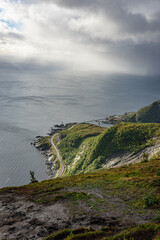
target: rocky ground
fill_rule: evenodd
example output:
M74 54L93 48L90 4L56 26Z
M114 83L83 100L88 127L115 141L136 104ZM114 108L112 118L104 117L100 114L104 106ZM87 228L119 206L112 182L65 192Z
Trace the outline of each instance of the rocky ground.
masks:
M76 228L84 226L87 227L91 226L96 229L106 226L111 226L116 227L117 230L121 230L127 226L133 226L137 224L148 222L153 217L152 212L148 212L147 215L143 216L140 215L131 210L125 203L125 201L117 197L114 197L107 193L103 193L99 190L93 190L83 189L88 195L93 196L98 199L103 202L98 209L94 208L85 201L79 201L75 204L70 201L61 201L47 205L42 204L34 203L28 200L23 196L18 196L13 192L0 194L0 239L29 240L34 239L38 240L42 240L45 236L58 230L66 228ZM65 189L65 192L78 191L83 191L79 189L68 188L70 189Z

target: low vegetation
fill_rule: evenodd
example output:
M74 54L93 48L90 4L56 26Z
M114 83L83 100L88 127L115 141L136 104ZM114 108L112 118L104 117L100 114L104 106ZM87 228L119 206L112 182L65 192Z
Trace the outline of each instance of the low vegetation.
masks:
M33 183L38 182L35 177L35 175L34 171L30 171L30 179L31 183Z
M144 224L136 227L132 227L126 230L121 232L118 234L115 233L115 229L111 228L103 228L100 230L96 231L93 229L89 228L71 229L73 230L66 229L55 234L49 236L44 240L94 240L101 240L99 239L108 240L154 240L158 240L159 238L160 225L158 224Z
M38 142L39 149L42 151L46 151L50 149L51 148L51 144L50 139L47 135L47 137L41 137Z

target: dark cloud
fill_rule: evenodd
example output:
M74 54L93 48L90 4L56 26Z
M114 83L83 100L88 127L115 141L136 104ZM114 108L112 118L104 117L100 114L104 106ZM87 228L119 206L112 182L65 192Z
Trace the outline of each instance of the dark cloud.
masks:
M135 74L137 70L139 72L140 72L144 74L151 74L156 75L160 74L159 64L160 60L160 43L142 43L134 44L133 42L125 41L124 42L120 42L116 44L113 44L112 49L114 49L114 50L111 54L115 55L115 57L122 61L128 62L132 68L133 69L135 69Z
M75 8L79 8L90 11L95 11L102 14L113 21L119 27L119 31L122 31L122 34L128 34L128 40L113 40L107 39L100 40L90 39L90 42L93 42L97 44L102 44L104 48L104 54L106 53L118 58L120 60L128 61L133 68L134 69L138 69L143 71L141 72L149 72L153 74L157 74L160 73L159 65L160 59L160 1L153 1L152 4L156 3L155 13L150 17L138 11L132 11L132 4L129 9L129 3L133 1L117 0L119 1L103 0L85 1L71 0L67 1L63 0L57 0L56 3L66 7ZM150 1L143 0L140 4L149 4L150 8ZM134 8L139 3L139 1L134 1ZM134 36L134 41L132 40L131 36ZM139 40L138 36L141 36L140 40ZM109 53L107 51L109 45Z
M148 72L153 74L159 74L160 72L159 64L160 60L160 43L142 43L144 44L139 44L135 46L134 47L132 53L132 57L134 58L134 62L136 65L136 67L143 67L145 64L146 72Z
M126 0L76 0L48 0L48 2L52 2L62 7L72 8L71 9L75 8L81 9L85 11L96 12L100 12L109 17L118 25L124 30L122 31L137 33L135 32L142 33L147 31L151 31L160 30L160 13L153 17L153 19L148 20L145 15L137 10L137 14L131 11L132 9L127 6L133 6L132 1ZM155 11L160 11L160 2L157 0L153 0L152 2L153 6L157 2L156 6ZM150 0L144 0L140 3L145 6L145 5L150 4ZM139 4L139 1L134 1L134 6ZM159 7L158 9L157 7L157 3Z
M24 35L18 33L10 32L0 32L0 37L1 41L3 39L9 39L7 38L14 40L20 40L20 41L25 39Z
M32 13L32 18L30 22L30 28L32 28L32 23L35 24L35 38L37 32L37 38L32 40L32 36L13 33L0 33L0 37L5 43L5 39L9 38L11 40L26 42L26 46L28 43L35 49L45 50L49 53L53 49L53 60L54 58L54 52L58 51L56 55L60 54L61 59L64 58L69 51L71 58L73 64L75 59L80 62L80 54L86 52L88 57L86 61L92 65L93 60L93 56L98 58L104 60L104 64L110 63L115 66L124 62L124 68L133 72L160 74L159 64L160 60L160 0L133 0L48 0L30 0L33 4L27 16L28 17ZM31 65L25 61L23 64L20 64L21 68L26 69L31 67ZM37 10L34 8L35 4L43 16L39 15L36 18ZM46 12L46 16L43 15L44 8ZM38 63L32 65L37 66L42 64ZM61 64L56 65L52 64L58 68ZM45 62L43 66L47 66ZM52 9L53 13L49 10ZM45 38L43 45L42 43ZM43 2L43 4L38 3Z
M126 10L123 6L123 5L118 4L117 7L110 5L110 6L103 9L104 15L105 13L107 17L108 16L115 22L116 22L119 27L124 31L128 33L141 34L142 34L148 31L155 31L160 30L160 17L158 13L153 19L149 19L148 21L147 17L144 14L140 13L133 13L129 11Z

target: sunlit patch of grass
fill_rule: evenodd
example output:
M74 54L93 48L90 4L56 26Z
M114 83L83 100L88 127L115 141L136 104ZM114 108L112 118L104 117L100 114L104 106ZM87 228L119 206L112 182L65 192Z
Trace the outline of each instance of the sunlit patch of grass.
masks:
M65 229L54 234L52 234L43 240L83 240L81 239L86 240L101 239L106 236L110 236L112 233L112 229L108 227L105 227L100 230L96 231L93 228L89 227L91 228L87 228L69 229Z
M153 239L160 230L160 225L154 224L144 224L136 227L131 228L120 233L112 237L108 238L109 237L103 239L105 240L141 240L149 240Z
M105 228L101 228L101 230L95 230L91 228L67 229L63 230L54 234L52 234L46 238L44 239L47 240L97 240L141 240L150 240L154 238L154 240L159 240L159 237L160 225L156 224L144 224L136 227L130 227L130 228L123 231L118 234L115 234L115 230L111 228L107 227Z

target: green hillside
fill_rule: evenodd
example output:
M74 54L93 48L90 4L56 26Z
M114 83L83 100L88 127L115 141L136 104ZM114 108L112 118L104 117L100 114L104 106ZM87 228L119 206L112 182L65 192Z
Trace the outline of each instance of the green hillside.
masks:
M61 140L57 145L60 152L63 160L66 166L65 175L69 175L89 172L90 171L94 171L98 169L101 169L105 159L110 156L114 153L119 152L123 152L128 151L132 153L136 153L146 147L151 146L158 142L160 139L160 124L152 123L121 123L109 128L103 128L89 124L80 124L69 130L65 130L61 132Z
M45 239L50 240L79 240L92 239L96 240L100 239L113 240L152 240L150 239L158 240L160 231L160 156L157 155L151 160L132 165L84 174L48 180L19 187L14 187L2 189L0 191L0 196L3 195L3 202L5 198L5 193L7 201L13 201L13 203L9 203L11 207L14 203L16 198L22 196L27 200L39 204L36 206L45 206L46 210L50 206L54 207L54 205L58 203L69 211L70 221L69 228L56 230ZM93 227L96 220L96 224L103 226L96 231ZM11 221L18 216L15 214ZM77 220L77 227L73 227ZM87 222L89 218L91 222ZM109 213L110 218L107 217ZM48 235L46 231L45 236ZM24 215L23 220L26 218ZM41 224L39 221L37 224ZM63 217L63 215L58 217Z
M155 102L150 105L147 106L140 109L136 114L136 120L139 122L151 122L160 123L160 100L159 100Z
M133 122L150 123L160 123L160 100L157 101L147 106L142 108L138 111L137 112L133 112L127 113L123 115L114 116L110 116L106 118L107 123L114 124L116 124L122 122Z

